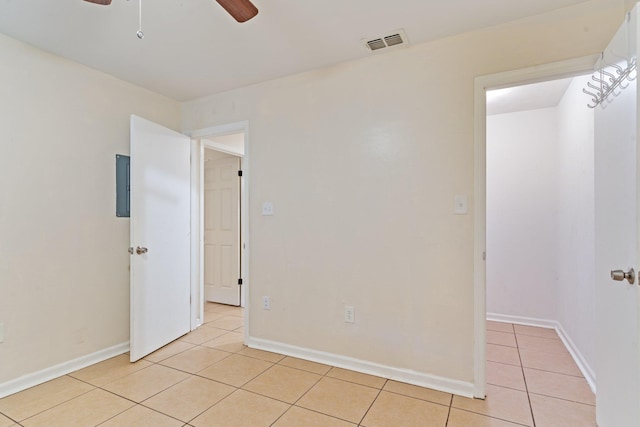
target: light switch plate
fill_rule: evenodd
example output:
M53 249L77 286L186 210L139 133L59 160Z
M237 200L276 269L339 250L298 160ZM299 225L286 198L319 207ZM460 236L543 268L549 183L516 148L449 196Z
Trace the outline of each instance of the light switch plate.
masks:
M454 213L458 215L463 215L468 213L468 209L467 196L463 195L457 195L454 199Z
M355 321L355 310L353 306L345 306L344 309L345 309L344 314L344 321L348 323L354 323Z
M265 216L270 216L274 215L274 210L273 203L271 202L263 202L262 207L262 215Z

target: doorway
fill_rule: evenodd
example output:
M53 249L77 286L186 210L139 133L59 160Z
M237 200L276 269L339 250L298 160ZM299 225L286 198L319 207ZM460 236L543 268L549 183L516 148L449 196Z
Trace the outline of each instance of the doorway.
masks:
M492 256L487 250L486 228L487 224L486 205L487 184L486 177L486 121L486 92L493 89L499 89L564 77L569 77L587 73L591 71L598 58L595 55L581 58L479 77L475 78L474 91L474 234L474 371L474 396L478 398L486 398L487 323L486 284L486 259Z
M248 216L250 167L249 144L249 125L247 121L242 121L201 129L188 133L192 140L192 151L191 155L192 171L192 223L191 227L192 239L192 297L192 331L204 324L205 288L205 262L204 258L205 222L204 210L205 206L204 176L205 172L205 150L211 150L223 155L230 155L240 159L242 174L241 178L236 174L240 186L239 209L238 219L239 223L239 277L242 281L240 292L240 306L247 308L249 297L249 269L250 261L249 244L250 238ZM243 310L244 325L244 342L249 336L249 310Z
M589 98L582 92L591 74L487 91L486 144L486 246L487 250L486 273L487 319L512 324L547 328L549 336L561 339L591 386L595 390L595 322L593 314L595 310L594 169L594 113L587 105ZM543 331L515 326L515 332L524 334L518 341L520 355L527 355L545 345L557 351L559 342L528 338L528 334L542 334ZM513 333L492 331L488 333L488 355L508 350L501 345L514 345Z

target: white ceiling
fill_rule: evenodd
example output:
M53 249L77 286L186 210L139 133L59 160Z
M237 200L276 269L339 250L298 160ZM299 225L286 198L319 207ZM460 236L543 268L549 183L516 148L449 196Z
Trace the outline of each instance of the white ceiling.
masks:
M360 43L361 39L382 35L397 29L404 29L411 43L418 43L497 24L590 0L331 0L253 0L260 12L256 18L239 25L213 0L142 0L144 40L135 37L138 26L138 0L114 0L111 6L100 6L80 0L0 0L0 32L180 101L193 99L258 82L371 55Z
M239 133L235 133L210 137L206 138L206 141L212 142L218 146L218 147L230 149L235 153L244 153L244 131Z
M486 111L487 115L492 115L508 113L554 107L558 106L574 78L566 78L543 82L487 91L487 107ZM587 98L584 99L586 104Z

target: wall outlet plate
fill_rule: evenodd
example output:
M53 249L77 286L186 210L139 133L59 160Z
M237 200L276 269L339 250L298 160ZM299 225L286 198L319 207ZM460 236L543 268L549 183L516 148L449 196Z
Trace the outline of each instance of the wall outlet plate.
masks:
M273 202L263 202L262 207L262 215L265 216L272 216L274 215L274 211Z
M454 199L454 213L458 215L464 215L468 213L468 205L467 196L463 195L457 195Z
M262 299L262 306L263 310L270 310L270 297L268 296L263 296Z

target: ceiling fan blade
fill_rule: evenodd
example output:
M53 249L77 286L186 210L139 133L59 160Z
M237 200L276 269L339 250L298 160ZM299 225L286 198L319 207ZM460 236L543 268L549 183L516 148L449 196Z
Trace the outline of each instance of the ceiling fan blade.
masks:
M256 6L249 0L216 0L236 21L241 23L247 21L252 18L258 14L258 10Z
M112 1L113 0L85 0L85 1L96 4L105 5L110 5Z

